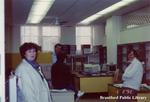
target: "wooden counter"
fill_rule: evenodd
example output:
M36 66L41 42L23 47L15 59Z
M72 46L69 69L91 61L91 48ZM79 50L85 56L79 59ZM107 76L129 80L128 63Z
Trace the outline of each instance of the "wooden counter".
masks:
M137 100L139 101L137 102L150 102L150 90L141 89L138 93L137 97L142 98ZM117 97L119 93L119 91L121 88L114 86L111 84L109 84L108 87L108 93L109 97L113 96L111 97ZM110 99L109 102L116 102L116 100L114 99Z
M91 93L104 92L108 92L108 84L111 84L112 82L113 76L111 75L97 75L93 76L80 74L79 73L75 73L74 76L75 86L77 90L80 90L85 92L86 93Z

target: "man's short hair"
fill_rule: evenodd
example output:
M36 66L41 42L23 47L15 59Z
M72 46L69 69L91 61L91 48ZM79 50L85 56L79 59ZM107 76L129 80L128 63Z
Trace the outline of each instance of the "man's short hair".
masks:
M55 46L55 48L57 47L61 47L63 46L59 43L58 42Z

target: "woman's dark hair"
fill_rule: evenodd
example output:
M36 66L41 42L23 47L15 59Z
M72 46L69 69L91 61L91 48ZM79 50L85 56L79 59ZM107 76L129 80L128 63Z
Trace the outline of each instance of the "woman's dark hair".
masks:
M40 51L41 49L42 48L38 45L34 43L30 42L22 44L19 48L21 57L24 58L26 56L24 56L26 51L33 48L34 49L35 49L37 53L39 49Z

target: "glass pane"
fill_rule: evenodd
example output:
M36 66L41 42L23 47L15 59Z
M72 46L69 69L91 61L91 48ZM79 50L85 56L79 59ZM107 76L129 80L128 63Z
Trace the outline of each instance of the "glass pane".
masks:
M23 36L21 36L21 46L25 41L25 37Z
M80 27L76 27L76 36L91 36L92 30L90 26L78 26Z
M34 36L35 37L25 36L24 36L22 40L24 40L20 43L22 44L26 42L32 42L38 44L39 44L38 41L38 37Z
M60 36L60 27L56 26L44 26L46 27L42 27L42 32L43 30L42 35L45 36Z
M37 44L38 44L38 36L33 36L35 37L31 37L31 42L33 42Z
M25 29L24 25L23 27L22 25L20 31L21 32L21 36L24 35Z
M30 27L28 26L24 26L24 35L29 36L30 34Z
M40 35L37 33L39 33L38 28L37 26L31 26L30 29L30 34L36 36Z
M76 40L77 50L81 50L81 45L84 44L91 44L91 38L89 37L77 37Z
M43 37L42 50L45 51L54 51L54 45L57 43L59 43L59 38L57 37Z
M80 53L81 47L81 45L84 44L91 44L91 40L92 30L91 26L80 26L76 27L76 41L77 49Z
M42 35L47 36L45 35L49 36L50 28L48 27L42 27Z
M31 40L29 36L24 36L24 37L23 41L24 39L23 43L26 42L31 42Z
M78 44L91 44L91 38L89 37L79 37L76 39L77 43Z

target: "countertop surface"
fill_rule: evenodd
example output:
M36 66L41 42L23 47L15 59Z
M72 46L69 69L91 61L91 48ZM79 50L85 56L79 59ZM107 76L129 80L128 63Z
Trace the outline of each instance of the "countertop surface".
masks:
M150 89L148 87L144 86L142 85L144 84L141 84L140 91L137 93L150 93ZM122 85L121 83L117 84L107 84L110 86L117 87L115 88L121 89Z
M92 73L78 72L72 72L72 74L76 77L113 77L114 74L112 73Z

